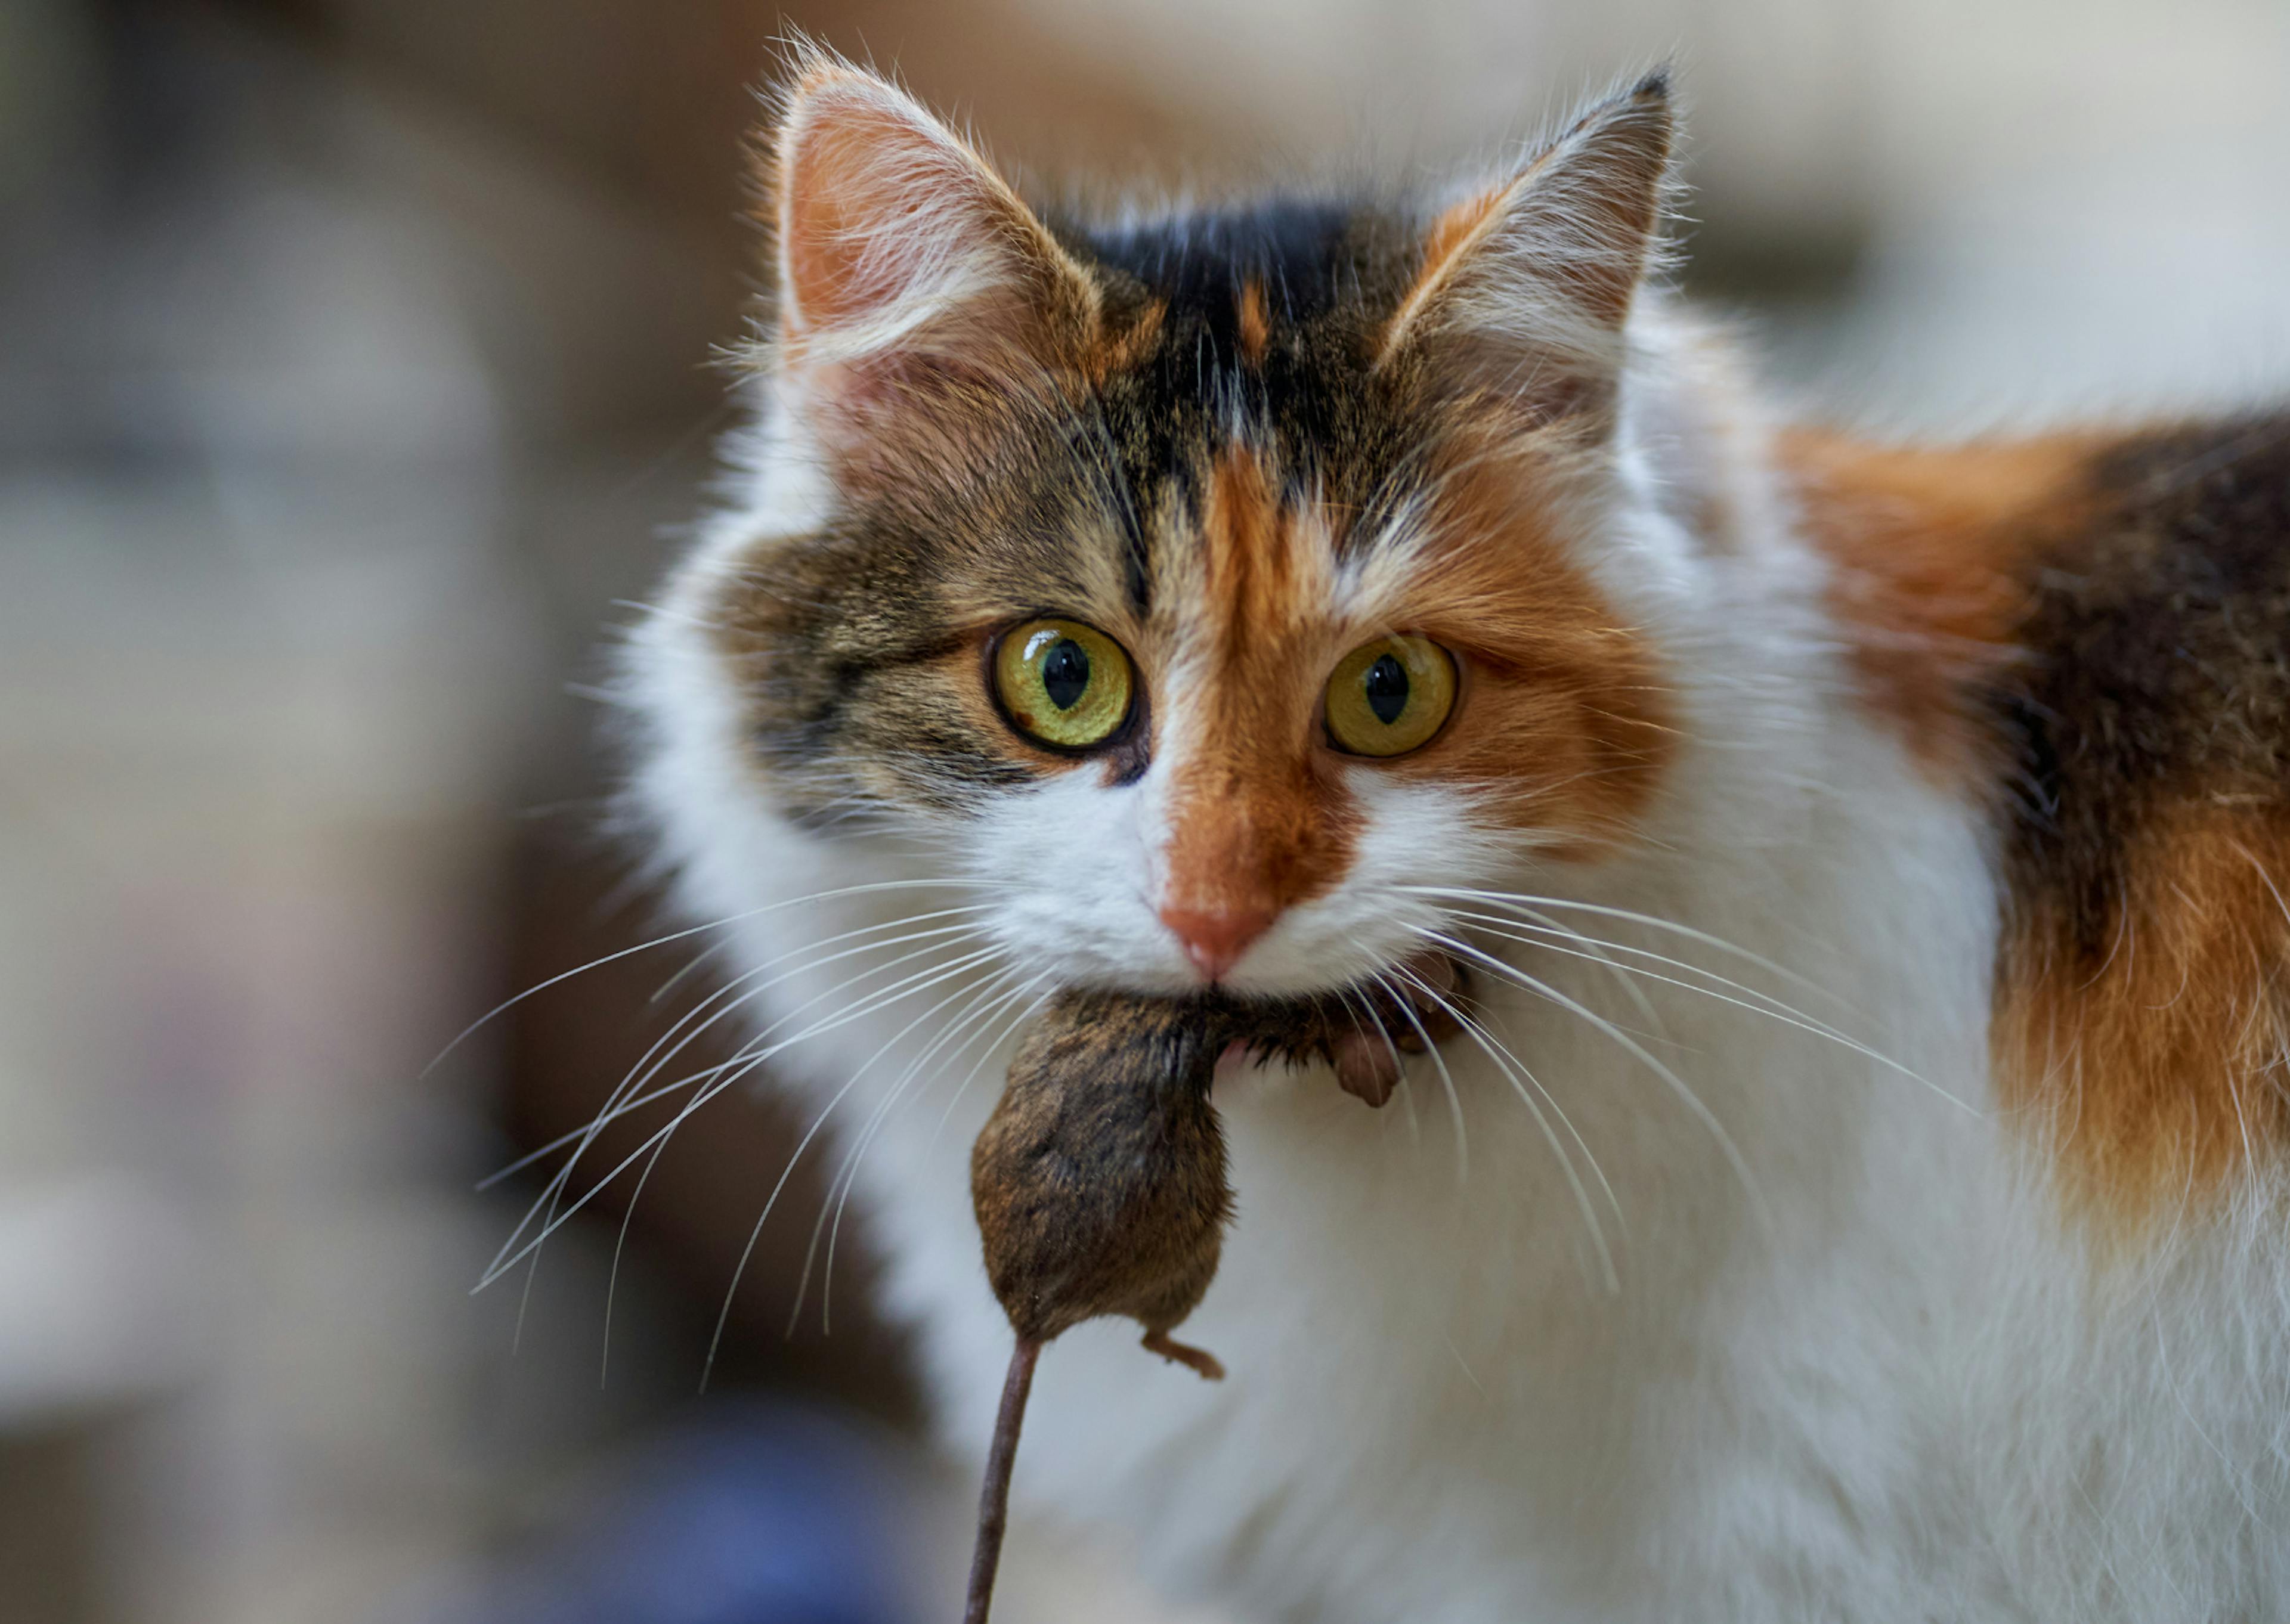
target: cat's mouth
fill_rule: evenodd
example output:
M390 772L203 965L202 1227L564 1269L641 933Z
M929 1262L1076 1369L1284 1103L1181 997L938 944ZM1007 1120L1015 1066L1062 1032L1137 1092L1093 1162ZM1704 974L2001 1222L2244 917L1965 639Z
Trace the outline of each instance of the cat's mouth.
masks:
M1404 1076L1405 1057L1424 1053L1463 1030L1471 1017L1469 979L1462 964L1442 952L1426 950L1347 988L1304 998L1250 1001L1250 1036L1229 1043L1221 1059L1236 1065L1261 1065L1271 1060L1325 1060L1341 1087L1373 1108L1388 1102Z

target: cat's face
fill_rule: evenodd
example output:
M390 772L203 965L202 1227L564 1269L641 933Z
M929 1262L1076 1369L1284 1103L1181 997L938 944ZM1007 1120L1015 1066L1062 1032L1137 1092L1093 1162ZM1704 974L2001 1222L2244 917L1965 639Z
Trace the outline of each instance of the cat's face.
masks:
M1658 84L1604 107L1509 181L1421 216L1291 204L1093 233L1045 225L972 152L894 89L847 68L819 65L796 88L774 152L781 307L768 356L780 451L824 495L799 532L757 540L705 616L749 712L745 733L781 810L799 819L928 835L951 870L996 884L997 933L1064 980L1173 991L1214 980L1242 992L1305 992L1352 982L1407 959L1453 902L1422 889L1490 884L1527 852L1589 860L1628 836L1667 758L1659 660L1585 565L1613 507L1610 435L1622 324L1654 225L1669 127Z

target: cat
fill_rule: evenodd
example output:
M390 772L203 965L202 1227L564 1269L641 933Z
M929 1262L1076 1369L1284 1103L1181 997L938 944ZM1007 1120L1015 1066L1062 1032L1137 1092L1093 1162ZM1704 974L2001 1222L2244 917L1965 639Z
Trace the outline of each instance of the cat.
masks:
M1317 1067L1219 1070L1238 1208L1218 1283L1188 1327L1231 1372L1220 1387L1149 1359L1111 1324L1075 1331L1044 1361L1018 1472L1018 1504L1104 1531L1164 1589L1261 1620L2178 1620L2290 1617L2290 1218L2283 1198L2290 1025L2290 415L1944 446L1878 445L1768 417L1736 347L1664 287L1676 116L1662 73L1601 99L1516 164L1437 196L1319 194L1078 220L1033 206L965 140L883 76L816 52L797 63L765 140L773 302L741 356L757 411L731 443L725 497L631 640L625 685L637 726L629 794L684 913L726 943L734 975L697 1019L748 1021L751 1066L699 1078L688 1111L768 1060L886 1259L883 1307L914 1330L945 1439L981 1454L1010 1340L981 1273L965 1164L1019 1029L1061 987L1268 996L1380 987L1442 1015L1379 1110Z

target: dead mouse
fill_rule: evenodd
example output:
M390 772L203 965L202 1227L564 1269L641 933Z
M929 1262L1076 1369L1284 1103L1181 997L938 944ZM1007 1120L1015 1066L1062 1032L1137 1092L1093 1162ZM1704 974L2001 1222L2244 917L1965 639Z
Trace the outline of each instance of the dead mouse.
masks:
M1168 1335L1199 1303L1214 1276L1234 1204L1222 1131L1209 1095L1219 1057L1236 1045L1259 1059L1325 1060L1347 1090L1380 1107L1400 1076L1399 1053L1417 1051L1454 1028L1440 998L1461 997L1460 972L1444 959L1413 972L1440 996L1405 1004L1386 988L1301 999L1245 1000L1213 993L1177 999L1084 990L1063 993L1032 1024L1012 1061L1003 1096L973 1147L971 1183L989 1279L1017 1335L987 1467L965 1624L985 1624L1005 1531L1011 1468L1036 1363L1043 1344L1091 1317L1125 1315L1144 1326L1143 1347L1214 1380L1225 1374L1215 1357Z
M1208 1092L1227 1024L1213 1004L1079 992L1055 1000L1028 1033L1013 1060L1002 1100L976 1141L972 1156L973 1191L989 1278L1021 1342L1045 1342L1087 1318L1126 1315L1145 1326L1145 1346L1214 1379L1224 1373L1213 1358L1166 1338L1199 1302L1217 1268L1223 1228L1233 1211L1222 1134Z

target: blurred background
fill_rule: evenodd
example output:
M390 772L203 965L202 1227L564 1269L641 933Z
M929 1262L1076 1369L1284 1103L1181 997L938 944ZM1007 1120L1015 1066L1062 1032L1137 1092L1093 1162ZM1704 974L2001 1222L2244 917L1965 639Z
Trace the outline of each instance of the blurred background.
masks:
M2290 380L2290 7L2272 0L0 0L0 1619L12 1624L897 1623L948 1613L972 1494L923 1450L899 1339L848 1317L786 1334L817 1178L769 1230L735 1298L709 1396L696 1388L740 1247L792 1140L767 1105L726 1098L677 1138L636 1211L605 1323L622 1190L560 1235L532 1279L468 1294L540 1183L478 1181L581 1121L699 987L674 952L639 954L547 988L423 1069L460 1028L510 994L645 938L659 916L601 825L600 652L672 554L728 410L710 348L738 333L755 271L741 143L787 27L890 64L1029 172L1245 180L1294 164L1402 174L1485 148L1629 68L1674 53L1692 116L1692 291L1740 316L1798 409L1909 433L2279 396ZM1007 1596L1008 1620L1166 1618L1075 1558Z

